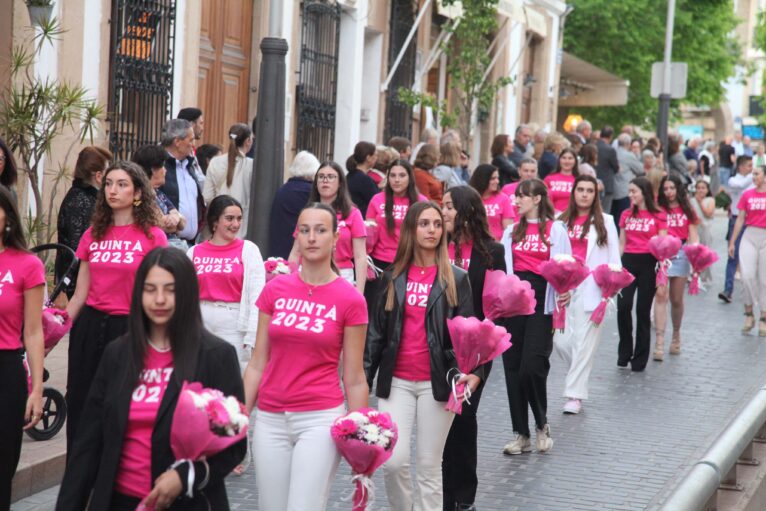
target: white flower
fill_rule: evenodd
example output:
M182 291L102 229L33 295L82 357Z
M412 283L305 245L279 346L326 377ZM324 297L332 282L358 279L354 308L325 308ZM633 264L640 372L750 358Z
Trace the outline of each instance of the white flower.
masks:
M354 423L360 426L367 424L369 422L366 416L359 412L351 412L344 418L354 421Z
M373 220L367 220L364 222L366 226L371 227L377 227L377 222Z
M622 270L622 266L618 264L613 263L609 263L611 264L608 264L609 269L614 272L621 272Z
M557 262L575 262L575 258L568 254L558 254L554 256L554 260Z
M187 390L187 392L192 399L195 407L199 409L204 409L206 406L208 401L201 395L191 390Z
M386 437L382 436L374 443L378 446L384 449L387 449L390 443L390 440Z
M375 437L379 436L381 432L379 427L375 424L366 424L360 427L361 430L364 431L365 436L370 435L374 435Z

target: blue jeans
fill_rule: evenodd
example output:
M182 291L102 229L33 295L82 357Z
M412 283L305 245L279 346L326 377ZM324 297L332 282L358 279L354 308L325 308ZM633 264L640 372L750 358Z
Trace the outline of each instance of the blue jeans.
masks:
M728 186L728 181L732 174L732 167L727 167L721 166L719 169L719 177L721 186Z
M730 297L733 294L734 280L739 258L739 249L741 240L745 229L742 229L735 243L735 250L734 257L728 257L725 272L725 281L724 294ZM736 215L732 215L729 219L728 230L727 229L726 241L730 240L737 217Z

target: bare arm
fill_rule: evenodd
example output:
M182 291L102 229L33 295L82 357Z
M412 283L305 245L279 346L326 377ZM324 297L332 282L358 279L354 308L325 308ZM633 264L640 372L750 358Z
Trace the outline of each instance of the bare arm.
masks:
M688 241L692 244L699 243L699 239L697 225L693 224L689 224L689 236Z
M700 204L701 209L706 218L712 218L714 214L715 210L715 200L707 196Z
M42 413L43 373L44 345L42 323L43 293L43 284L24 291L24 318L23 339L32 378L32 390L28 397L25 412L25 420L29 421L23 429L30 429L40 420Z
M735 251L735 245L736 241L741 233L745 222L746 212L741 210L740 213L737 217L730 239L729 243L728 250L729 257L733 258Z
M342 351L343 370L343 382L350 412L362 408L367 407L369 391L363 367L363 357L367 327L367 324L344 327L343 352Z
M352 243L354 258L354 265L356 282L356 286L360 293L364 293L367 276L367 265L366 242L366 238L353 238Z
M626 241L625 232L624 228L620 230L619 239L619 250L621 257L624 253Z
M300 256L298 248L297 240L294 240L294 242L289 255L288 258L288 262L293 262L291 263L299 264L300 262Z
M88 295L90 284L90 279L89 262L87 261L81 260L74 294L67 304L66 311L73 322L78 317L80 312L86 301Z
M271 319L271 315L259 311L258 327L255 346L251 359L246 368L244 375L245 401L245 406L250 414L255 405L262 376L269 358L269 346L268 329Z

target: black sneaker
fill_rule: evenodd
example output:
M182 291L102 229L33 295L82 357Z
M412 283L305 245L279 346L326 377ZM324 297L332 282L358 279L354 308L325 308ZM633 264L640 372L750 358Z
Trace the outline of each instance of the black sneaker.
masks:
M724 302L727 303L731 303L732 299L731 296L723 292L722 292L718 294L718 298Z

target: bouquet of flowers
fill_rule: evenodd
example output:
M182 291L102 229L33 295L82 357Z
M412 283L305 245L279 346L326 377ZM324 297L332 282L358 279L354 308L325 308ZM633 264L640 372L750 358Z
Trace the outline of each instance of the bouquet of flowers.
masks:
M547 261L542 262L539 268L542 275L559 295L569 292L577 288L589 275L590 271L580 259L567 254L560 254ZM553 315L553 328L558 329L563 332L565 327L566 319L566 306L558 300Z
M193 498L194 462L214 455L245 438L247 434L249 421L247 412L243 404L238 401L236 397L225 396L220 390L205 388L198 382L191 383L184 382L179 395L172 422L170 438L171 449L177 461L169 468L173 469L184 463L189 463L189 478L187 496ZM137 509L147 509L142 502Z
M65 310L56 309L51 307L43 309L42 320L45 350L46 354L53 349L63 336L67 334L72 326L72 322Z
M352 503L354 511L363 511L367 508L368 500L371 504L374 500L374 487L371 477L375 470L391 457L398 438L398 430L388 413L382 413L370 408L364 408L340 417L334 421L330 432L338 450L351 467L354 474L352 480L356 486Z
M503 328L486 319L482 321L475 317L467 317L458 316L447 320L447 325L458 366L459 374L452 376L451 380L452 392L445 408L457 414L462 414L463 397L468 402L471 395L470 390L462 383L455 383L463 374L467 374L501 354L511 347L511 335Z
M700 287L699 280L701 272L714 264L718 259L718 254L708 247L699 243L684 245L683 249L692 267L692 279L689 285L689 295L698 295Z
M483 311L486 318L493 320L521 315L529 315L533 313L536 305L535 295L529 282L523 281L513 274L509 275L500 270L488 270L486 274L482 293L483 305Z
M606 311L607 305L619 291L631 284L634 280L634 276L627 270L620 265L614 264L601 264L594 269L592 273L594 280L601 290L602 297L601 301L591 315L591 321L596 325L600 325L604 318Z
M281 258L270 257L264 262L264 266L266 273L266 281L268 282L274 278L281 275L286 275L294 273L298 269L298 265L294 263L286 261L285 259Z
M657 269L656 286L662 286L668 284L668 269L672 264L671 259L678 253L681 248L682 243L680 239L672 235L655 235L650 239L648 248L653 256L658 260Z

